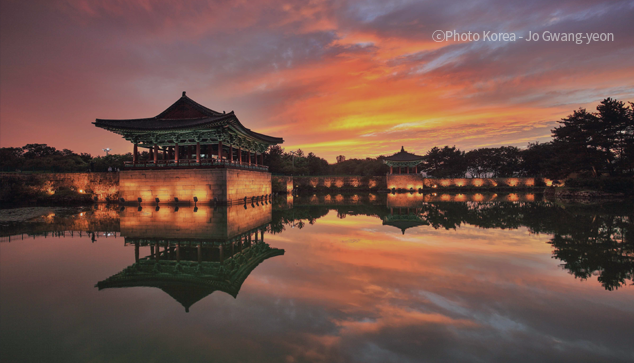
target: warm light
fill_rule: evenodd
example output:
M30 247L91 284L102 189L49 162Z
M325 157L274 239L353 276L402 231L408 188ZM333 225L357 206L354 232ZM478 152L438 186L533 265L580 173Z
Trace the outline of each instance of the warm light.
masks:
M80 188L79 193L84 193L83 189L81 189Z

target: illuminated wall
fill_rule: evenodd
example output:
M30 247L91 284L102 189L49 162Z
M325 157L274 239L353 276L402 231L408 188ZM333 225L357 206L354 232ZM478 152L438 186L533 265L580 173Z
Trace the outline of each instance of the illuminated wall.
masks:
M293 176L272 176L272 191L276 193L291 193L293 189L294 184L293 183L294 179Z
M385 189L386 187L385 180L387 179L383 176L375 176L371 177L365 176L321 176L307 177L303 176L297 177L292 178L294 183L297 187L304 188L331 189Z
M296 186L300 188L331 189L359 189L363 190L372 189L382 190L387 189L408 190L413 189L416 191L421 188L460 188L464 187L473 188L526 187L534 187L536 178L449 178L445 179L429 178L424 178L419 174L389 174L386 176L364 177L360 176L337 176L293 177L293 181ZM552 181L547 179L543 179L544 186L552 186Z
M423 180L424 180L420 174L387 174L387 188L390 189L402 190L403 189L408 190L412 189L416 191L424 186Z
M271 174L262 172L239 169L195 169L173 170L148 170L124 171L120 173L120 196L131 203L141 197L144 203L153 203L156 197L162 202L173 202L175 197L181 202L193 202L193 196L197 197L200 203L208 203L216 201L220 203L233 204L244 203L244 198L260 197L271 193Z
M40 192L52 194L56 192L61 188L69 189L84 194L92 194L98 197L98 201L115 201L118 199L119 185L119 174L115 172L110 173L56 173L28 174L8 173L0 176L0 183L10 185L9 179L17 179L19 183L36 192Z

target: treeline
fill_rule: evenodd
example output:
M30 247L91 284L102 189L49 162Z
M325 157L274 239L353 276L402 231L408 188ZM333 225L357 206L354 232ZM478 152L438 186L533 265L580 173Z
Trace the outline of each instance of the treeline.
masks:
M497 177L530 176L557 179L566 177L572 174L582 178L595 178L602 175L617 176L630 176L634 174L634 104L607 98L598 105L595 112L579 109L560 121L558 126L552 130L553 141L545 143L529 143L526 149L509 146L476 149L465 152L453 146L434 147L425 154L423 162L419 166L419 171L425 172L427 176L439 178L474 177ZM29 144L21 148L0 148L0 169L6 171L23 170L64 172L81 171L107 171L109 167L123 169L123 162L132 160L131 154L96 157L84 153L77 154L67 149L61 151L43 144ZM346 175L379 176L389 172L389 167L382 162L385 157L346 160L344 156L340 156L337 163L332 164L311 152L306 154L300 149L296 151L285 151L281 146L272 146L265 155L265 163L272 173L288 175ZM143 152L140 159L147 159L147 153Z
M124 161L131 161L132 157L131 153L120 155L110 155L102 157L93 157L87 153L78 154L68 149L59 150L45 144L28 144L22 147L18 147L0 148L0 171L10 172L17 171L50 172L86 172L90 171L99 172L104 172L111 168L112 170L123 169Z

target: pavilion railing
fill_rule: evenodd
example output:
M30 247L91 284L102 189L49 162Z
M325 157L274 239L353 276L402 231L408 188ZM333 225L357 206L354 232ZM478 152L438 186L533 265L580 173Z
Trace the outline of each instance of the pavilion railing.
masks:
M153 168L157 169L164 168L174 168L205 167L215 167L226 166L251 170L268 171L268 166L243 163L241 164L236 161L211 159L201 159L200 163L194 159L179 159L178 162L175 160L158 160L156 163L152 160L144 160L135 162L129 161L124 162L125 168Z

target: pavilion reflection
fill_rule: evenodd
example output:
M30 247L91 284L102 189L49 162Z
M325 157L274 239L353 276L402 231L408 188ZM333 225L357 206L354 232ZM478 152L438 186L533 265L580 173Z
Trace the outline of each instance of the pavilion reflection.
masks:
M215 291L222 291L236 298L245 280L256 267L266 259L284 254L284 250L270 247L263 239L271 220L272 211L271 204L266 203L261 205L214 208L195 208L162 207L157 210L151 209L139 211L135 208L127 208L120 213L121 234L125 239L125 246L134 246L135 263L127 267L122 271L96 284L99 290L111 288L134 287L153 287L161 289L181 304L188 313L191 306Z

